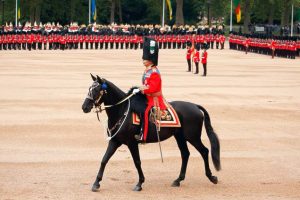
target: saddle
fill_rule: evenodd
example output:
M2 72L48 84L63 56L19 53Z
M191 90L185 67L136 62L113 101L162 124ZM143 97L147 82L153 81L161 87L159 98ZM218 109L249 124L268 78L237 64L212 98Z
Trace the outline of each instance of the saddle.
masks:
M158 124L160 124L160 127L181 127L180 121L176 112L173 107L169 104L166 110L160 110L160 109L156 107L152 107L152 108L150 112L150 116L149 118L150 122ZM140 125L140 119L137 113L132 113L133 124L138 125Z

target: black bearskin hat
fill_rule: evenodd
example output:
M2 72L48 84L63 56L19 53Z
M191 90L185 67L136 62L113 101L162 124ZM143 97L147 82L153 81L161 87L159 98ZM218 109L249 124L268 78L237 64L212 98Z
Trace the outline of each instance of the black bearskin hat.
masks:
M201 44L196 44L196 50L199 51L201 46L199 45Z
M158 53L159 51L158 44L155 40L151 38L145 37L144 40L143 50L143 54L142 59L144 60L148 60L152 61L155 66L157 66L158 62Z
M187 46L190 47L192 46L192 43L189 41L187 41Z

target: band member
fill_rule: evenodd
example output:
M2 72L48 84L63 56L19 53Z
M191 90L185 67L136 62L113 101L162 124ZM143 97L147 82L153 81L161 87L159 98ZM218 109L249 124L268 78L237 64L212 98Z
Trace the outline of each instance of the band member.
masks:
M133 90L133 94L140 92L146 95L147 101L147 106L144 112L140 112L141 128L141 132L139 135L135 135L135 138L140 141L146 141L147 137L148 129L148 115L150 110L153 106L160 110L165 110L167 107L164 101L162 93L162 82L160 73L157 67L158 61L158 52L159 50L158 43L153 39L145 37L144 41L143 52L143 58L142 56L144 67L145 65L145 70L142 79L143 86L139 88Z

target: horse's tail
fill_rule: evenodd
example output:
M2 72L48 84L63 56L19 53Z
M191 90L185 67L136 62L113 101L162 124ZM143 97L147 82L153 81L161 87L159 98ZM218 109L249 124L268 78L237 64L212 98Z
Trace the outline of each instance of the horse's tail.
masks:
M207 113L206 109L199 105L196 106L204 113L204 123L207 134L211 144L211 150L212 160L215 168L218 172L221 168L220 157L220 143L217 135L213 129L208 112Z

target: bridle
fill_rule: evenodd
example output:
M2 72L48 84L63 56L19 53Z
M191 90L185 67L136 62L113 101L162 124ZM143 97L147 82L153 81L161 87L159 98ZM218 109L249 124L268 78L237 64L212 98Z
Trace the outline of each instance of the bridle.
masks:
M111 105L105 105L102 107L101 108L102 103L100 103L100 101L104 94L107 94L107 86L105 82L103 83L101 85L102 90L100 91L98 96L96 100L93 99L93 89L94 89L100 85L96 80L91 87L90 86L89 91L86 98L92 100L95 108L95 113L96 111L98 121L101 122L99 117L99 113L100 113L103 111L113 107L121 104L128 100L128 106L126 111L122 116L115 124L110 130L107 126L107 130L108 136L107 140L110 140L117 135L127 118L130 108L130 98L134 95L133 93L129 95L120 101L115 104ZM119 127L116 132L112 135L112 131L113 131L118 127L119 125Z

